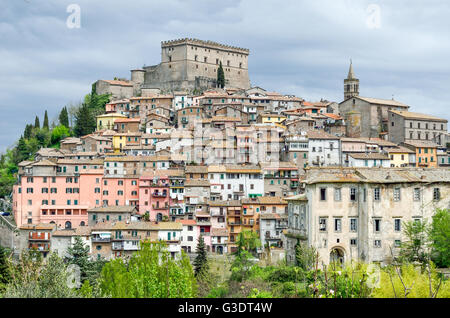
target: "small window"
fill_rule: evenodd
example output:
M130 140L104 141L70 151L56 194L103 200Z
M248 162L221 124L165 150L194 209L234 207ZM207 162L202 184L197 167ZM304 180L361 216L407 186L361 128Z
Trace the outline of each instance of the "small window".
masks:
M395 240L394 243L394 247L398 248L401 247L401 240Z
M327 221L326 223L327 219L325 218L319 218L319 229L321 232L325 232L327 229L326 225Z
M350 245L353 246L357 246L357 239L355 238L351 239L350 240Z
M342 228L342 219L340 218L335 218L334 221L334 231L337 232L341 232Z
M379 201L380 199L380 188L374 188L374 199L375 201Z
M401 230L401 219L395 219L394 222L394 229L396 232L400 232Z
M381 230L381 219L375 219L374 222L374 231L376 232L380 232Z
M320 200L322 201L326 201L326 188L320 188Z
M335 188L334 196L334 200L337 201L341 201L341 188Z
M350 231L353 232L357 232L357 219L355 218L351 218L350 221Z
M438 188L434 188L433 191L433 200L435 201L439 201L441 196L440 195L440 189Z
M394 201L400 201L401 198L400 193L400 188L394 188Z
M413 197L414 201L420 201L420 188L414 188Z
M352 201L356 201L356 188L350 188L350 200Z
M381 240L374 240L374 247L379 248L381 248Z

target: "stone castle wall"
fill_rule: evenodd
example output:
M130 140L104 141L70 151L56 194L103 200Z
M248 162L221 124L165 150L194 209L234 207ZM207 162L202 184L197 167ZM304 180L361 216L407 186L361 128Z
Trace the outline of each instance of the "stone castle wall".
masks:
M250 83L248 73L248 60L249 50L225 45L209 41L203 41L192 39L183 39L179 40L161 42L161 63L157 65L146 67L145 80L142 88L155 88L159 87L164 90L172 90L185 89L189 90L210 88L216 86L217 70L221 61L222 63L228 87L233 87L246 89L250 87Z

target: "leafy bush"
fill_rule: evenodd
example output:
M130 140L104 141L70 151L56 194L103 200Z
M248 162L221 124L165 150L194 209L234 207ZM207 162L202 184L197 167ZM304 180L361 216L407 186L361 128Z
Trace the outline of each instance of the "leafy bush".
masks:
M373 290L371 296L377 298L429 298L432 294L436 293L435 297L442 298L450 298L450 281L442 279L433 266L431 268L429 277L427 272L420 269L412 264L405 264L399 267L400 276L392 265L381 270L381 278L379 287ZM431 292L430 289L430 276L431 276ZM439 290L437 291L439 285Z

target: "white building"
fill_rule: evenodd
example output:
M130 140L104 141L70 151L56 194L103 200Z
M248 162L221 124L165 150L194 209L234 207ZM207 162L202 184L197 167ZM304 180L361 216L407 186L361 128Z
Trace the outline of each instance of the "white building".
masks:
M341 143L339 137L334 136L324 132L315 130L311 130L307 132L308 136L308 162L309 166L337 166L342 164L341 149Z
M261 246L264 248L266 245L271 246L282 247L282 231L288 227L287 220L287 216L283 214L273 213L261 213L260 218L260 234Z
M208 166L208 176L211 186L211 194L220 194L220 199L223 200L231 200L229 199L238 200L244 197L255 197L264 195L264 180L262 176L261 169L259 166L251 165L227 165L223 166Z
M196 223L196 220L178 220L183 226L181 234L181 247L185 252L190 253L194 253L198 244L199 234L199 229Z
M368 167L370 168L375 167L382 167L386 168L390 167L390 158L384 154L380 153L350 153L348 159L348 167Z

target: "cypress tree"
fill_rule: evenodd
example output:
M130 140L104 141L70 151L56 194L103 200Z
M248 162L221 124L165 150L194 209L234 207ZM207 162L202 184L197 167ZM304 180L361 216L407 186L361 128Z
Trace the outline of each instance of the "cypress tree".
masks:
M34 128L40 128L40 123L39 118L40 117L36 116L35 121Z
M197 276L200 274L204 273L208 268L207 258L207 254L205 246L205 244L202 234L199 238L199 241L197 245L196 251L197 255L194 261L194 266L195 276Z
M86 103L83 103L82 105L75 116L75 120L76 120L74 131L76 136L78 137L90 134L91 133L95 130L96 126L96 120L91 113L90 109Z
M66 107L63 107L62 111L60 112L59 119L60 124L65 126L65 127L69 128L69 123L68 112Z
M48 130L49 128L49 123L47 110L45 110L44 120L43 124L43 128Z
M20 162L24 160L28 159L28 152L26 144L24 138L21 136L19 139L17 147L17 161Z
M23 137L26 139L28 139L32 137L32 132L33 126L31 124L27 124L25 128Z
M222 66L222 62L220 61L219 67L217 73L217 86L220 88L224 88L225 84L225 78L224 71Z

